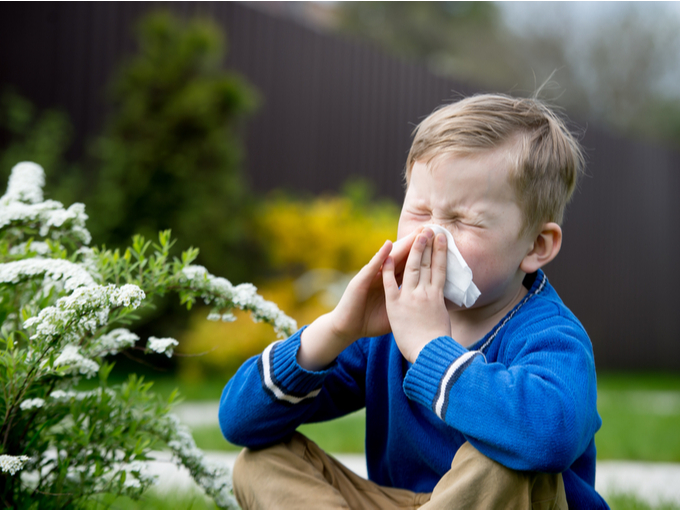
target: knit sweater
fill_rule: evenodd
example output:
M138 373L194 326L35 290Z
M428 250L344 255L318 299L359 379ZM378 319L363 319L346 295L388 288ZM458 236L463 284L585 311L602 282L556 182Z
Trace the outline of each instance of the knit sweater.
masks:
M366 407L366 458L369 478L377 484L429 493L448 470L458 448L467 440L486 456L516 471L562 472L569 507L589 509L609 508L595 490L595 434L602 424L596 408L596 379L592 345L582 325L562 302L542 271L528 277L530 291L486 336L467 349L447 335L429 342L412 365L403 358L392 334L358 340L345 349L328 369L316 372L307 371L296 363L301 331L286 340L272 344L262 354L247 361L225 387L220 403L219 418L223 434L230 442L252 448L260 448L287 439L300 424L333 419Z

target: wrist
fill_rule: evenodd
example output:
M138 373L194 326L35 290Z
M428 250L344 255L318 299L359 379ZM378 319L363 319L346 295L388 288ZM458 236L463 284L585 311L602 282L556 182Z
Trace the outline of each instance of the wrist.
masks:
M330 312L318 318L323 321L328 329L329 336L338 344L346 346L352 343L359 337L341 325L346 321L343 321L336 308Z
M415 363L422 350L435 339L446 336L450 336L450 331L415 332L411 331L411 332L402 331L401 333L394 332L395 340L404 358L411 363Z
M349 336L340 334L334 326L331 314L325 314L318 318L302 332L300 343L300 347L297 354L297 362L302 368L312 371L318 371L324 369L330 365L337 357L352 341L348 340Z

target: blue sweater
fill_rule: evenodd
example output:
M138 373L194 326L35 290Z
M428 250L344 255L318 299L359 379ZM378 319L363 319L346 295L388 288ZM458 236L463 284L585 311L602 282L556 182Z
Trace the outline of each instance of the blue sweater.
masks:
M562 302L541 270L527 278L532 286L527 296L482 339L467 350L450 337L435 338L424 348L413 365L402 357L392 335L360 339L348 347L327 370L315 372L306 371L295 362L301 333L269 346L260 356L248 360L224 388L218 417L224 435L230 442L256 449L288 438L300 424L333 419L366 407L366 453L369 478L377 484L428 493L448 470L458 448L467 440L484 455L510 468L529 471L562 472L569 508L597 509L609 507L595 490L595 434L602 424L596 408L596 378L592 345L582 325Z

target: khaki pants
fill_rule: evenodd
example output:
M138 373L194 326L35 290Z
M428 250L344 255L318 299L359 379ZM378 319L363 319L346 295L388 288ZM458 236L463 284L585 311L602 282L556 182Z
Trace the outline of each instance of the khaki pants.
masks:
M453 460L451 468L437 484L432 493L416 493L406 490L380 486L357 475L319 448L315 443L296 432L289 441L261 450L244 449L238 457L233 471L234 491L238 501L244 510L258 509L267 510L286 509L301 510L332 509L374 510L411 509L434 510L474 509L485 510L499 509L566 510L567 506L562 475L513 471L484 456L467 442L461 447Z

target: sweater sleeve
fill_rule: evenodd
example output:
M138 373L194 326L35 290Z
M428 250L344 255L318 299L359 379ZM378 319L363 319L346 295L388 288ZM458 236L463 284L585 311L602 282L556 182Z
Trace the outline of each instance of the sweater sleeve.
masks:
M596 410L596 387L594 362L589 340L580 326L567 320L543 322L526 327L515 339L504 339L505 346L497 362L488 363L480 351L469 351L449 337L439 337L428 344L408 371L404 381L404 390L408 398L429 408L443 421L463 434L469 442L485 455L512 469L548 472L564 472L586 450L601 422Z
M361 376L364 359L357 342L344 351L338 359L327 370L312 372L299 366L296 359L303 328L286 340L274 343L267 347L262 354L246 361L227 384L221 397L219 409L219 421L222 432L226 439L232 443L253 448L262 447L282 440L291 435L300 424L307 422L322 421L341 416L362 407L365 401Z

